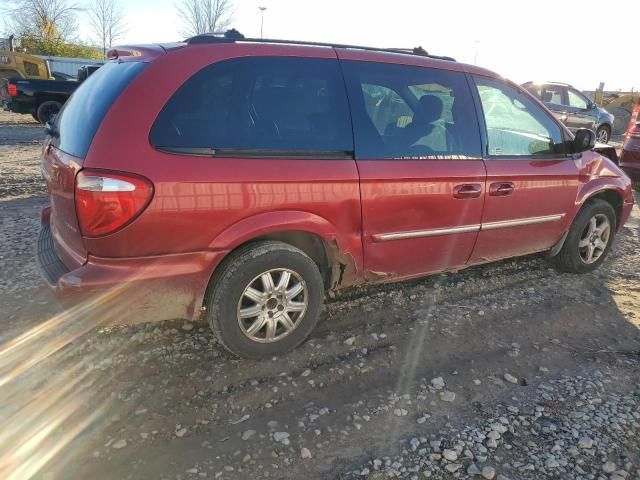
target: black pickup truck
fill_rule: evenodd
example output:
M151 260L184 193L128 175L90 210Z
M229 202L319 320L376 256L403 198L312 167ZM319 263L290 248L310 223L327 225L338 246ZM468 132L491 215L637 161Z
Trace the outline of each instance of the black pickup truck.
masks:
M33 80L18 78L11 78L7 79L0 79L3 83L0 87L0 104L4 109L17 113L30 114L41 123L46 123L52 115L57 113L65 102L80 84L76 81L62 80Z

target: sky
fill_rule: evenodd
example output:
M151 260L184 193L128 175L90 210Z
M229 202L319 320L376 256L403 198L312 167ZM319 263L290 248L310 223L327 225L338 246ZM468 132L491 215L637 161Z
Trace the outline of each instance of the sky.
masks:
M517 82L550 80L570 83L583 90L594 90L600 82L605 82L605 90L640 90L640 61L638 57L640 0L541 0L531 1L511 0L396 0L392 1L364 0L235 0L232 26L247 36L260 36L260 6L264 6L264 37L346 43L382 47L423 47L430 53L451 56L462 62L474 63L494 71ZM127 33L120 43L150 43L182 40L175 6L180 0L120 0L126 13ZM81 36L87 38L88 34L81 26ZM632 51L636 59L632 65Z

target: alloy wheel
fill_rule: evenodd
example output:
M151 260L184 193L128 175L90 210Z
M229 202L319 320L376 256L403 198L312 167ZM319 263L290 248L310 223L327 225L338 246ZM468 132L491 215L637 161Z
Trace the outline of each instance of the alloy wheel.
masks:
M237 312L238 322L242 331L250 340L261 343L270 343L280 340L295 330L300 323L307 309L309 299L306 284L300 275L292 270L283 268L270 270L256 276L245 288L238 303Z
M596 136L596 140L601 143L607 143L609 139L609 134L607 129L606 128L603 128L599 129Z
M595 214L589 221L585 227L582 234L578 245L581 259L586 264L591 264L595 262L602 256L606 249L608 244L611 232L611 226L608 217L603 214Z

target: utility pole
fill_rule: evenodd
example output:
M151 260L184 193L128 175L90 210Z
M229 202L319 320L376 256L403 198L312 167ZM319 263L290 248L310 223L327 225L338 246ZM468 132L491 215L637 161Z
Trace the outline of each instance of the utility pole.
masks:
M267 8L263 6L260 6L259 9L261 12L261 20L260 35L261 40L263 37L263 32L264 16L264 12Z
M477 65L477 61L479 46L480 42L481 41L477 40L475 42L475 48L474 61L474 65Z

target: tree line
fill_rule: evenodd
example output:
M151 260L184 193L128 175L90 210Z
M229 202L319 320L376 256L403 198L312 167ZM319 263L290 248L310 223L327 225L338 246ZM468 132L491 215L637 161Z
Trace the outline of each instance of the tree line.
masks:
M14 35L20 43L20 48L32 54L91 58L105 58L108 50L124 39L127 34L135 32L135 25L129 25L126 21L126 12L121 0L86 0L84 4L71 0L8 0L8 8L4 9L5 16L4 29L6 35ZM232 21L233 7L232 0L178 0L174 5L178 17L181 21L181 33L185 38L202 33L224 31ZM91 33L90 41L86 42L80 39L78 33L79 21L87 24ZM159 39L154 41L171 41L176 39Z

